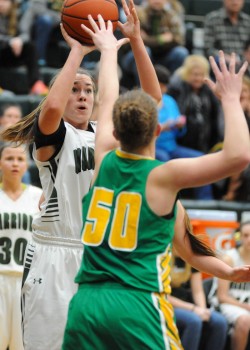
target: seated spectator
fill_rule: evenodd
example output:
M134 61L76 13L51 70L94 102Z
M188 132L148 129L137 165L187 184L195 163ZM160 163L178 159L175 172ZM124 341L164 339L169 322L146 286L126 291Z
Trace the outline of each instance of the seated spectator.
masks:
M138 16L140 20L142 37L154 64L160 64L168 68L171 73L181 66L184 60L188 55L189 53L185 46L185 41L184 24L182 16L174 10L168 0L147 0L140 6L138 6ZM138 86L138 77L136 70L135 63L132 51L130 50L124 54L121 60L122 69L134 77L136 83Z
M171 273L171 282L172 292L168 299L173 304L176 319L176 323L179 331L182 344L185 350L223 350L226 342L228 326L226 319L222 314L207 307L205 295L203 287L201 273L193 268L174 253L173 256L173 263Z
M242 11L245 1L241 0L234 1L230 0L222 0L223 6L218 10L213 11L206 15L204 23L204 35L205 53L207 57L212 56L218 58L218 54L219 50L223 50L227 61L229 62L231 52L236 52L238 63L242 62L244 47L246 42L249 38L250 32L250 16Z
M50 37L52 31L55 27L59 26L61 18L61 13L60 11L64 0L51 1L43 0L30 0L26 10L24 12L20 20L20 30L24 33L30 38L33 34L35 44L38 56L38 62L40 66L45 66L47 63L47 49Z
M169 5L171 8L173 10L180 15L183 19L184 22L184 20L185 10L183 5L180 1L176 0L167 0L169 1Z
M203 155L200 151L179 145L177 141L178 137L184 135L186 131L186 117L181 115L179 108L174 98L167 94L168 85L170 74L168 70L163 66L159 65L155 65L155 69L161 89L162 97L161 105L159 106L158 115L159 122L162 130L156 142L156 157L157 159L165 162L171 159L178 158L191 158ZM194 189L194 193L195 199L213 199L211 184L200 187Z
M168 88L168 92L176 101L179 107L181 114L186 116L187 120L186 126L187 132L179 140L179 144L191 148L207 153L213 145L219 141L218 128L218 122L219 104L216 98L205 82L205 78L209 76L209 63L207 59L200 55L190 55L185 60L182 67L179 68L171 78Z
M224 280L218 278L218 285L217 294L221 312L224 315L228 322L232 327L230 336L231 340L231 350L245 350L247 347L250 328L250 282L242 283L237 283ZM228 250L223 259L226 263L232 266L250 265L250 222L248 221L242 223L240 227L240 239L241 243L239 247Z
M19 31L18 25L17 6L15 0L0 0L0 67L18 67L24 65L27 67L27 71L30 93L40 95L47 95L48 89L44 83L39 78L39 70L37 60L36 50L33 44L29 42L27 37Z

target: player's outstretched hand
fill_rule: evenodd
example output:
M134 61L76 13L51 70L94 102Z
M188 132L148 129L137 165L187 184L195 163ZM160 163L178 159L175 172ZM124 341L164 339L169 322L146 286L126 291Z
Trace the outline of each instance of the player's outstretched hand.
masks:
M66 41L68 45L71 49L74 47L78 47L80 48L84 56L96 49L96 47L95 46L91 46L83 45L78 41L70 36L66 31L64 28L62 22L60 25L61 32L63 36L65 41Z
M125 23L118 22L118 26L122 32L124 36L131 39L140 37L140 22L138 18L137 14L133 0L129 0L128 6L126 0L121 0L124 12L126 16L127 20Z
M236 267L232 268L232 271L229 277L229 280L235 282L249 282L250 280L250 265L246 265L244 266Z
M101 51L109 48L116 47L117 50L123 45L128 42L129 42L129 38L122 38L124 39L117 40L113 33L113 26L111 21L107 21L107 26L102 16L98 14L98 24L95 22L91 15L88 15L88 19L93 29L92 30L87 27L83 24L81 24L82 29L86 31L91 37L97 49Z
M247 61L243 64L238 73L236 71L236 54L232 52L229 64L229 69L227 66L224 53L221 50L219 53L219 67L213 57L209 57L210 62L216 81L214 82L210 79L206 79L205 81L210 88L216 96L220 99L226 98L231 99L235 99L235 98L239 99L241 93L242 85L242 79L245 72L247 68Z

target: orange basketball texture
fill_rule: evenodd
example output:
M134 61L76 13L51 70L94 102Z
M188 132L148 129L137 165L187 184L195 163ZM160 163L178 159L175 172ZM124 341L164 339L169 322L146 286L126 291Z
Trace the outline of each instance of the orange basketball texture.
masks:
M88 45L93 45L91 37L81 28L81 24L83 24L91 29L92 27L88 20L88 14L92 15L93 19L98 23L97 17L99 13L103 18L106 21L110 20L113 24L113 30L115 30L117 26L119 15L118 7L115 0L65 0L61 12L61 21L66 31L69 35L83 44Z

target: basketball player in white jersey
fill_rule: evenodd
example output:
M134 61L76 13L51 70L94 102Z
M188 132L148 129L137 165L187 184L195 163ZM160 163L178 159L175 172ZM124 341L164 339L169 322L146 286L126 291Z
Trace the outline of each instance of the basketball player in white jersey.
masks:
M7 346L11 350L22 350L23 348L21 325L21 307L20 303L21 295L21 284L23 272L24 253L27 243L31 240L32 224L33 215L39 211L38 204L42 191L40 188L22 183L22 178L28 167L28 155L24 147L15 147L7 143L0 147L0 169L2 177L0 184L0 287L0 350L6 350Z
M22 301L24 344L25 350L57 350L61 348L69 301L76 291L75 276L80 266L82 255L82 245L80 241L80 232L82 227L81 202L82 198L89 190L94 168L94 154L95 132L93 124L89 122L94 104L94 84L88 73L79 68L84 56L95 48L86 47L69 37L62 27L63 36L70 47L68 59L51 87L47 97L40 107L14 128L9 128L3 135L7 140L30 141L34 139L35 144L34 153L34 158L38 167L45 200L41 203L41 214L34 220L33 229L33 239L26 253L24 280L22 291ZM125 37L129 38L137 62L142 88L158 101L162 98L154 69L145 49L140 33L140 25L132 1L130 3L131 14L124 0L125 12L127 16L127 22L119 25ZM97 141L103 150L109 150L117 146L112 134L112 120L103 120L99 118L97 122ZM110 59L114 57L103 45L100 37L100 44L98 48L101 52L100 70L98 82L105 85L105 90L111 94L112 88L109 81L110 74L117 74L109 70ZM119 47L129 40L122 39L117 42L117 52Z

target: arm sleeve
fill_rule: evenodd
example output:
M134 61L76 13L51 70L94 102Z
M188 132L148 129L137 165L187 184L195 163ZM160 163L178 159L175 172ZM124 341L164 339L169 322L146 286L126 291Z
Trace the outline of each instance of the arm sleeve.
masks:
M63 119L61 121L58 129L52 134L48 135L44 135L40 130L38 124L38 119L37 117L34 126L34 142L36 146L36 149L38 149L45 146L56 146L57 149L61 147L64 141L66 133L66 128Z

